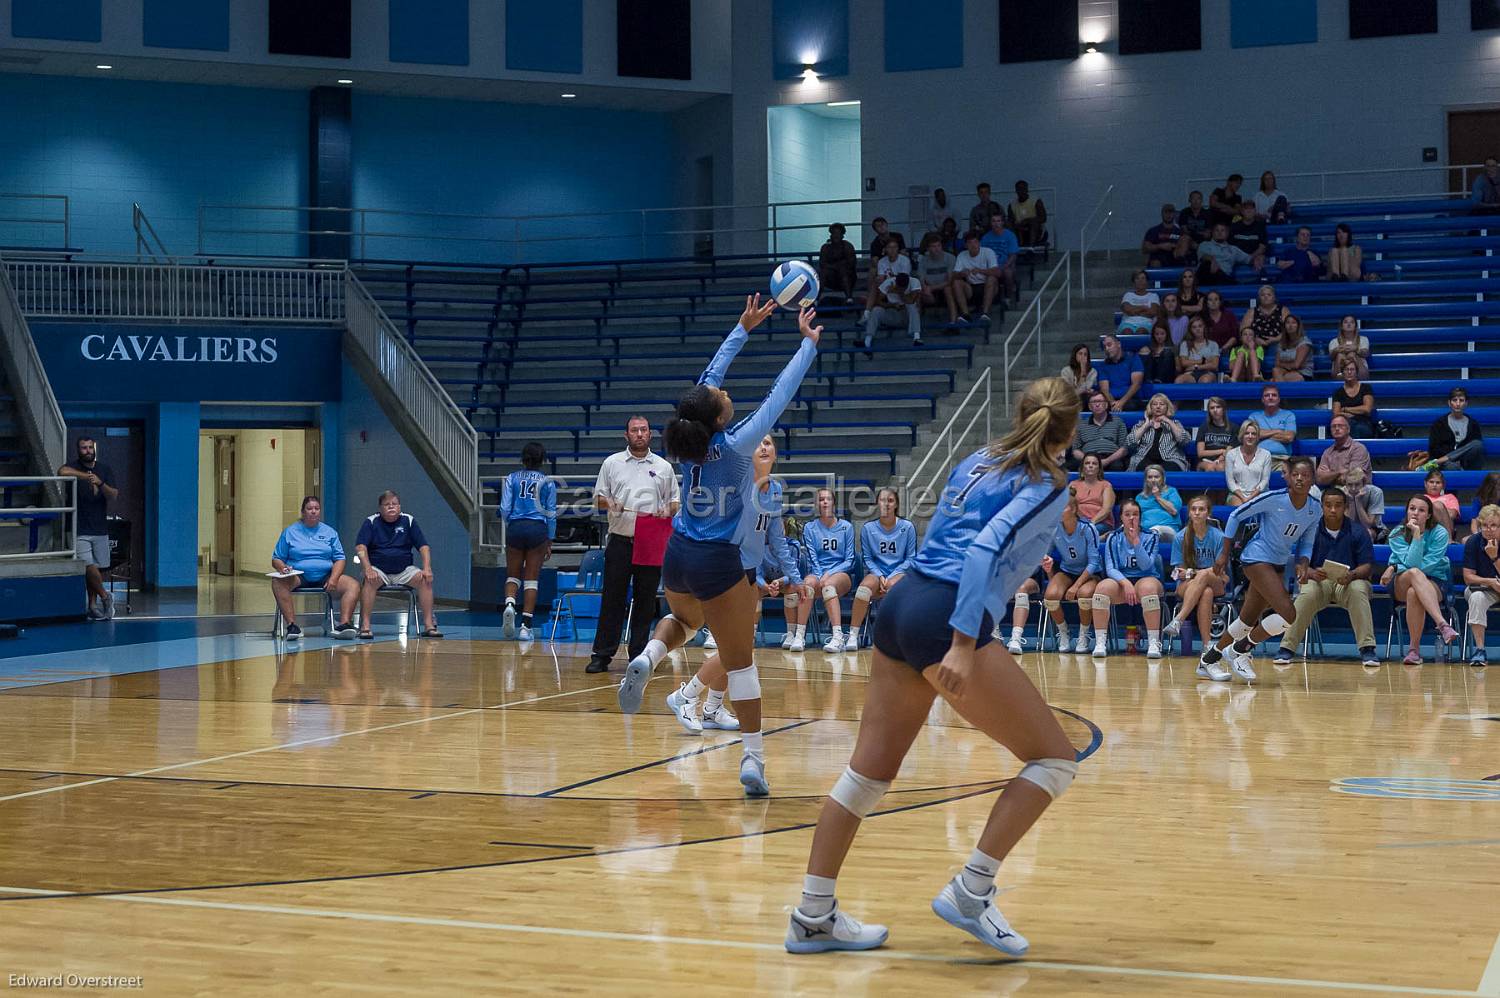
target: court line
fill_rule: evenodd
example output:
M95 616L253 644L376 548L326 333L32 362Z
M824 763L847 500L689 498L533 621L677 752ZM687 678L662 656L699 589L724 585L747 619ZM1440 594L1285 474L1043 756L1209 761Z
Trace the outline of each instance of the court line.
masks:
M787 955L782 945L749 941L527 925L460 919L427 917L294 906L157 897L124 894L103 896L104 900L249 913L342 920L369 923L475 930L524 935L538 935L618 942L705 947ZM1500 993L1441 988L1175 970L1160 968L1084 964L1055 961L980 959L896 950L880 949L845 955L856 959L891 960L958 965L1015 965L1031 970L1052 970L1068 973L1138 977L1323 990L1362 991L1386 994L1457 996L1464 998ZM60 897L69 896L67 892L1 887L1 891Z
M569 696L615 688L615 683L602 686L590 687L485 707L471 708L451 713L435 715L296 741L128 773L123 778L142 777L266 753L332 741L351 736L373 733L518 706ZM18 793L0 797L0 803L113 782L123 777L111 776L103 778Z
M1403 849L1460 846L1479 846L1500 845L1500 839L1475 839L1473 840L1441 840L1425 842L1389 844L1375 846L1379 849Z
M1477 994L1484 996L1500 996L1500 936L1497 936L1496 942L1490 956L1480 982L1476 990Z

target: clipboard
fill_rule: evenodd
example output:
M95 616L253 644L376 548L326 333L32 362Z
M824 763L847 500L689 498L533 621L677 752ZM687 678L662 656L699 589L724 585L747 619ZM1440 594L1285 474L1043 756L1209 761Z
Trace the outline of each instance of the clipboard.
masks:
M658 567L662 565L667 544L672 533L672 517L658 517L644 513L638 513L636 519L631 561L633 565Z
M1321 569L1330 581L1339 584L1347 580L1351 572L1350 566L1331 560L1325 560L1321 567Z

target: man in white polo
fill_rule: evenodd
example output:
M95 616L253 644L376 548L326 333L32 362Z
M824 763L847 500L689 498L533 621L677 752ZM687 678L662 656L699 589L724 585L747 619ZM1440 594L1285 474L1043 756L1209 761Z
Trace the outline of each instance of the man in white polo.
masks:
M635 527L638 516L672 517L679 506L679 492L673 468L667 460L651 451L652 430L645 416L630 416L625 429L626 449L604 459L595 486L596 508L608 510L608 530L599 621L590 661L585 672L605 673L618 649L631 587L636 595L631 614L629 656L633 658L641 653L649 639L657 605L656 593L661 579L661 565L633 564Z
M364 568L359 639L372 639L371 615L376 594L381 586L407 586L416 590L424 625L422 636L432 638L443 637L435 622L431 549L420 527L411 515L401 511L400 497L395 491L386 490L378 499L379 512L368 517L361 525L356 541L356 555ZM422 566L417 568L413 553L420 555Z

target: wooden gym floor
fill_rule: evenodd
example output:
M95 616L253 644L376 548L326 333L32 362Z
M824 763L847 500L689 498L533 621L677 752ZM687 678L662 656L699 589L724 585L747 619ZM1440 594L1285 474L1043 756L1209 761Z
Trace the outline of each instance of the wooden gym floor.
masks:
M780 946L822 796L848 761L871 657L758 651L766 699L771 800L747 803L737 783L738 743L731 734L686 735L660 702L703 656L696 648L659 669L641 716L621 717L610 680L585 674L586 648L497 642L493 628L460 628L445 642L397 641L278 650L265 638L200 643L199 662L112 675L82 651L49 656L58 678L0 659L0 672L32 677L0 692L0 967L5 979L73 974L139 977L146 994L800 993L1233 995L1352 994L1500 995L1500 706L1488 691L1498 680L1460 665L1367 670L1343 661L1263 669L1257 689L1196 681L1192 662L1027 654L1024 663L1086 758L1077 782L1001 868L1002 909L1033 943L1029 959L1010 962L935 919L927 904L971 848L996 791L1018 764L939 705L879 814L867 820L839 886L850 913L892 928L882 952L791 957Z

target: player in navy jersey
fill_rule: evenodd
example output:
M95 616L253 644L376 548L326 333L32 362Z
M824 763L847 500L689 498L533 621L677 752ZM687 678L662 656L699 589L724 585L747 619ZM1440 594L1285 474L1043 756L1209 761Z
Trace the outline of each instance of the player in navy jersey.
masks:
M541 566L550 555L552 541L555 536L557 515L556 484L541 471L546 459L545 449L541 443L532 441L523 446L521 454L522 469L509 474L503 482L501 504L497 514L505 523L507 574L502 622L502 636L507 639L516 638L516 598L519 590L524 590L519 637L524 641L532 639L532 623Z
M1008 652L991 638L994 617L1002 611L1021 580L1034 571L1051 542L1065 503L1066 476L1057 463L1078 425L1077 390L1057 377L1030 383L1019 400L1011 432L962 461L951 474L911 571L889 596L875 624L873 661L857 741L850 763L825 801L814 836L801 901L790 917L784 946L792 953L870 949L881 945L889 935L883 926L862 924L837 908L834 883L862 819L877 807L929 714L935 695L941 695L961 717L1027 763L996 800L970 861L931 903L935 914L1010 956L1025 954L1027 945L994 905L998 864L1077 774L1077 754L1048 705Z
M759 679L753 662L754 614L759 595L746 579L739 552L747 530L744 506L756 490L751 456L794 398L815 356L822 327L813 325L815 311L803 308L798 318L802 342L754 414L735 424L733 399L721 387L729 366L747 341L749 332L775 310L774 299L762 305L757 295L747 298L744 313L694 387L683 393L663 435L668 455L678 461L686 490L663 561L663 582L671 613L662 620L643 652L631 661L617 693L622 712L636 714L652 670L671 648L682 646L705 622L718 641L718 655L728 675L727 690L742 727L741 783L747 796L760 797L770 794L765 776Z
M1309 494L1315 472L1312 460L1304 455L1290 458L1286 472L1287 488L1266 491L1235 509L1226 523L1224 533L1233 540L1243 524L1258 523L1259 528L1240 553L1240 563L1248 584L1241 612L1212 647L1206 644L1197 670L1200 677L1227 682L1232 676L1220 665L1223 650L1232 643L1235 654L1230 665L1233 674L1250 683L1256 679L1251 656L1256 644L1283 633L1295 618L1295 606L1286 589L1285 571L1303 533L1321 521L1321 502ZM1272 612L1261 619L1267 608Z
M840 599L851 590L855 553L855 535L852 523L837 516L835 498L831 489L821 488L816 491L817 518L805 523L800 540L807 557L807 573L801 581L801 604L798 609L796 625L784 646L795 653L804 650L806 625L815 599L821 598L826 610L832 633L824 648L825 653L844 651Z
M1104 658L1108 655L1107 636L1112 604L1139 605L1147 628L1147 659L1158 659L1162 656L1161 633L1161 598L1164 588L1160 563L1160 537L1155 532L1141 528L1141 508L1134 499L1127 499L1120 506L1121 525L1103 540L1103 559L1106 578L1100 581L1092 598L1095 644L1091 654L1095 658Z
M871 603L881 600L908 570L917 550L917 531L911 521L899 516L899 498L895 489L885 487L877 493L878 519L866 522L860 529L860 548L866 572L855 592L848 631L842 651L858 652L860 631Z
M1210 523L1211 506L1207 496L1196 496L1188 504L1188 524L1174 539L1171 552L1172 576L1177 583L1178 611L1162 632L1169 641L1177 638L1183 623L1196 613L1200 641L1206 644L1211 632L1214 601L1225 593L1229 577L1228 561L1229 546L1222 531Z
M1067 502L1049 553L1042 561L1043 580L1039 581L1034 576L1026 580L1016 595L1011 639L1006 648L1013 654L1021 654L1024 627L1029 614L1030 598L1045 586L1044 607L1056 626L1059 652L1070 651L1070 635L1061 604L1065 600L1076 603L1080 630L1075 651L1088 651L1089 619L1091 600L1103 571L1100 539L1096 527L1079 516L1076 486L1069 484Z

